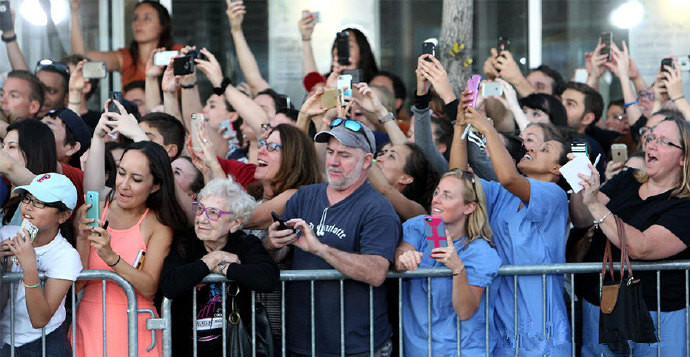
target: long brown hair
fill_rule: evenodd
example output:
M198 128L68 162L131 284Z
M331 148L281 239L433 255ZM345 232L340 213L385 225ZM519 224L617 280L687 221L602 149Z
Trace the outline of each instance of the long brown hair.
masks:
M271 186L273 190L273 197L278 195L288 189L296 189L302 186L318 183L322 181L322 177L318 159L314 146L310 139L301 131L294 126L287 124L279 124L273 130L279 133L281 141L281 164L278 172L275 177L271 180Z

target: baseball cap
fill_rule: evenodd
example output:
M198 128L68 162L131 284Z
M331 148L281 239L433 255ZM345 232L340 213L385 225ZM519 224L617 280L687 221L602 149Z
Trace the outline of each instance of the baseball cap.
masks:
M326 78L318 72L309 72L303 79L303 84L307 92L311 91L311 90L316 84L321 83L326 83Z
M74 210L77 202L77 191L74 185L66 176L56 173L44 173L36 176L29 185L25 185L17 187L12 191L15 193L23 193L28 192L39 200L48 203L62 202L69 210Z
M90 128L78 114L71 110L66 108L62 108L60 109L56 109L49 111L46 115L53 118L57 117L61 119L79 143L81 147L79 151L76 155L79 156L90 147L90 145L92 134Z
M331 129L328 131L322 131L316 134L314 138L315 142L325 143L332 137L336 138L340 142L349 147L354 147L362 149L365 152L373 154L376 150L375 138L372 131L367 127L359 122L354 120L348 120L340 118L335 118L330 125Z

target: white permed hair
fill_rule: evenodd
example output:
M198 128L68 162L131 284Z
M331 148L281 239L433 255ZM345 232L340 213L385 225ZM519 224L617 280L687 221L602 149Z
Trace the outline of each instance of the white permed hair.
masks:
M245 192L242 186L238 184L230 177L226 178L218 178L211 181L206 184L203 189L199 192L197 200L201 200L206 197L218 197L227 199L227 205L222 209L232 212L231 217L241 219L242 225L246 222L256 209L257 205L255 199Z

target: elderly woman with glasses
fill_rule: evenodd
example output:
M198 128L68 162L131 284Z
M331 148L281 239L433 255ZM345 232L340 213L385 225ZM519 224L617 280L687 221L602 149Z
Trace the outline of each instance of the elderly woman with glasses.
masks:
M263 247L260 240L243 232L241 228L256 208L256 201L245 192L241 186L228 179L214 179L202 189L193 205L193 211L196 217L194 221L194 238L189 239L179 249L173 249L165 261L161 277L161 290L163 295L174 300L172 308L173 324L173 355L186 356L192 355L192 326L197 326L197 354L202 355L219 355L222 350L222 295L227 293L219 283L201 284L202 279L210 273L222 274L239 286L238 305L241 316L249 332L251 327L250 291L269 292L277 286L279 278L279 269ZM196 315L193 322L190 318L192 314L192 298L196 296ZM196 288L196 295L192 295Z
M433 278L430 282L425 278L406 279L402 283L402 311L404 346L405 355L416 356L428 356L427 345L429 336L427 294L431 289L432 356L455 356L459 347L463 355L484 356L487 344L484 331L486 321L484 291L497 275L501 260L492 245L492 233L489 224L484 193L481 185L473 174L455 169L445 174L440 181L433 195L431 206L431 215L444 219L446 230L436 234L447 240L447 244L432 249L425 227L432 225L428 222L432 217L422 215L408 220L403 225L403 241L396 250L395 263L396 270L415 270L419 267L446 267L452 270L452 277ZM458 319L463 321L458 332Z
M686 218L690 208L690 147L690 125L680 116L671 115L646 131L644 139L646 144L645 163L643 170L628 169L615 176L600 188L598 175L595 171L592 176L582 176L583 191L571 197L571 216L575 227L586 227L595 225L591 246L585 257L585 261L602 261L607 239L613 244L613 260L619 261L621 247L615 217L623 220L626 237L626 249L632 261L657 260L681 260L690 259L690 252L687 248L690 243L690 221ZM659 326L661 355L686 355L685 273L681 271L663 271L659 282L654 271L635 271L634 277L640 280L644 300L651 314L655 326ZM609 347L599 344L599 274L582 278L583 314L583 355L613 354ZM623 347L630 347L634 356L657 354L657 344L631 343ZM661 298L657 301L657 284L660 284ZM658 317L656 312L659 307L661 312Z

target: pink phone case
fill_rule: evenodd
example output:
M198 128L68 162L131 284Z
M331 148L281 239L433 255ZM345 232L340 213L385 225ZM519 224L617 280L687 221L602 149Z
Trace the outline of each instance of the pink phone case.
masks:
M478 96L478 91L481 80L481 76L479 75L474 74L472 75L471 75L467 82L467 84L466 89L472 91L473 99L471 103L469 104L474 108L476 108L476 104Z
M429 250L436 248L443 247L447 247L448 245L446 234L446 228L442 217L426 216L424 218L425 235Z

